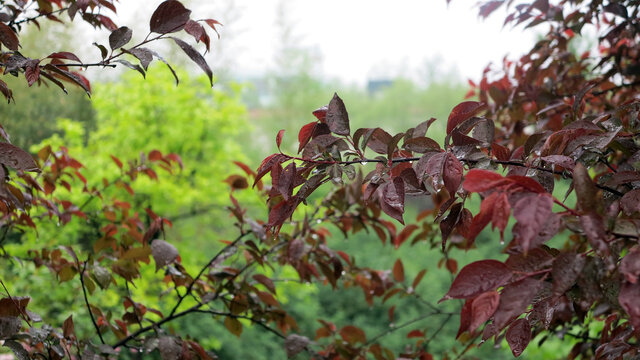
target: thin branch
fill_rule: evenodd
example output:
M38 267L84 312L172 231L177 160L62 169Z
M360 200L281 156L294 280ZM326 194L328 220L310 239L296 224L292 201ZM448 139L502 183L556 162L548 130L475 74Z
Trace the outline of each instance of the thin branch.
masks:
M205 310L200 309L193 311L195 312L212 314L213 315L224 316L237 319L244 319L249 320L253 323L261 327L279 337L286 340L286 337L275 329L272 328L263 322L253 317L242 315L236 315L229 313L221 312L213 310Z
M364 346L367 346L372 344L379 339L396 331L403 328L428 318L432 316L439 315L447 315L445 322L449 320L452 316L456 315L455 313L443 312L434 312L423 315L401 324L390 328L378 334L367 341Z
M93 324L102 344L105 344L105 342L95 319L89 303L86 288L83 277L86 270L87 264L88 261L85 261L82 270L80 274L80 279L82 287L84 298L85 304L89 313L91 319Z
M446 318L440 325L432 335L426 341L423 346L426 349L428 345L432 340L436 338L439 333L449 321L454 314L448 314L448 315Z
M30 323L26 314L22 309L17 302L11 295L8 289L5 285L3 281L0 278L0 283L4 289L4 290L7 295L7 296L14 305L18 311L19 311L21 316L26 323L31 327L31 323Z
M179 297L177 302L171 311L169 317L174 315L184 299L191 294L192 291L195 284L209 267L221 256L226 252L226 250L236 245L240 241L247 235L251 233L251 231L248 231L239 235L233 242L229 244L224 247L204 266L201 269L197 275L188 286L185 293Z

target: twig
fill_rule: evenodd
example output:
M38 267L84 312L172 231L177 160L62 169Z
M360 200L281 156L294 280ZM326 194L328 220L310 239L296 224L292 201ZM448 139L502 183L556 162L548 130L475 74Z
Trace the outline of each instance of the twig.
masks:
M88 261L84 261L84 264L82 270L80 274L80 279L82 287L85 303L86 306L93 324L99 337L102 344L105 344L105 342L95 319L89 303L85 285L83 277L86 270L87 264Z
M184 299L191 294L192 291L195 284L200 278L203 274L220 256L226 252L226 250L234 246L242 239L247 235L251 233L251 230L241 234L231 243L222 248L205 266L203 266L195 278L191 282L188 286L185 293L179 297L177 302L171 311L169 317L174 315Z
M9 291L2 280L0 278L0 283L4 289L8 297L13 304L20 313L21 316L26 323L31 327L31 323L30 323L26 314L25 313L14 298L13 298L9 292Z
M451 314L450 312L446 318L440 325L432 335L426 341L423 346L426 349L429 343L435 338L436 338L439 333L444 327L448 322L450 319L454 314Z
M435 315L448 315L444 323L446 323L455 313L443 312L437 311L439 312L434 312L423 315L401 324L390 328L376 335L366 342L364 346L367 346L372 344L380 338L385 336L398 330Z
M236 315L229 313L221 312L213 310L205 310L199 309L194 311L195 312L212 314L213 315L223 316L238 319L244 319L249 320L253 323L260 326L266 330L270 332L283 339L286 339L286 337L275 329L272 328L263 322L253 317L241 315Z

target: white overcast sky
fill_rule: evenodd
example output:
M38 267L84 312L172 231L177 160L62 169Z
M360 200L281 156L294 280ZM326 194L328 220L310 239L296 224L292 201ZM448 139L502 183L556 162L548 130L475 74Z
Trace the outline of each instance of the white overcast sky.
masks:
M293 28L297 44L321 55L320 71L323 76L364 84L366 79L414 73L429 60L440 59L443 69L456 68L462 79L478 79L488 62L500 63L506 53L515 58L530 49L535 37L533 32L523 32L519 29L502 28L505 11L498 11L488 19L482 20L477 15L476 2L471 0L453 0L447 7L446 0L397 0L393 2L380 0L235 0L219 1L189 0L184 4L195 12L193 18L213 17L224 24L221 30L222 40L214 40L214 48L208 59L214 64L222 61L234 73L242 77L258 75L274 68L274 57L279 49L278 4L284 5L287 21ZM121 24L127 24L145 19L141 26L147 26L150 15L160 1L121 0Z

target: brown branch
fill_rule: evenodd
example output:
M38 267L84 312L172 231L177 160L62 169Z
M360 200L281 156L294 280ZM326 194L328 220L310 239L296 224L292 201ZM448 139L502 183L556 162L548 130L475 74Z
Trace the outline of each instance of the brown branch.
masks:
M105 342L95 319L89 303L86 288L83 277L86 270L87 265L87 261L85 261L82 270L80 274L80 279L82 287L84 298L85 304L89 313L91 320L96 331L99 337L102 344L105 344Z

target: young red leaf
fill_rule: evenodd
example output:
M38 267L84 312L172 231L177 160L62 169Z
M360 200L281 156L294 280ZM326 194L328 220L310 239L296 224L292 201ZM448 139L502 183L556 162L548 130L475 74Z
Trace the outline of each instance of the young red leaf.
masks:
M403 218L404 208L404 181L398 177L389 182L388 182L379 188L380 193L380 204L381 208L386 214L404 224Z
M407 334L407 338L422 338L425 336L424 332L423 332L419 330L412 330Z
M282 129L277 133L276 140L276 144L278 149L280 150L280 146L281 146L282 139L284 135L285 130L283 129Z
M410 224L403 228L402 230L393 240L394 247L397 249L410 237L413 232L419 229L417 225L413 224Z
M393 267L393 274L395 281L399 282L403 282L405 278L404 267L402 261L399 259L397 259Z
M334 95L328 106L326 114L326 122L332 132L339 135L350 135L349 118L345 105L343 101L335 92Z
M413 281L412 286L413 289L417 288L417 287L425 275L427 271L428 270L424 269L417 274Z
M273 185L278 187L277 188L280 193L284 198L286 200L288 200L292 194L294 187L294 182L296 178L297 173L295 163L291 162L286 168L284 168L280 174L277 185L275 184Z
M317 109L312 112L312 113L320 122L324 123L325 121L328 110L328 106L324 106L322 107Z
M449 116L447 124L447 134L450 134L455 127L466 120L470 118L476 114L480 111L484 109L484 104L474 101L467 101L459 104L453 108Z
M506 285L511 279L513 275L512 271L502 262L495 260L480 260L472 263L464 267L456 277L447 293L439 302L453 298L460 299L472 298L490 290L494 290L498 287Z
M298 133L299 146L298 153L300 153L310 140L315 128L316 128L317 122L312 122L303 126L300 130L299 135Z
M506 333L506 339L511 349L514 356L519 357L526 348L529 343L531 339L531 327L528 320L524 318L520 318L513 322L509 328Z
M185 8L179 1L173 0L168 0L163 2L162 2L154 12L150 20L150 31L162 34L174 32L181 30L190 18L191 11Z
M493 315L499 304L500 296L498 292L494 291L490 291L484 293L472 300L471 307L471 321L469 327L469 332L473 333L477 328L488 320Z

